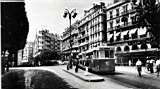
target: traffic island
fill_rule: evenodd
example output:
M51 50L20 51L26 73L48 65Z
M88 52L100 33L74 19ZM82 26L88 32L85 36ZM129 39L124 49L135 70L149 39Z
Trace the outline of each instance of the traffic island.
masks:
M75 72L74 68L72 69L66 70L68 69L63 68L62 70L63 70L68 73L72 74L72 75L85 81L92 82L104 81L104 78L99 76L92 73L88 73L90 72L86 73L86 71L79 69L78 68L78 72Z

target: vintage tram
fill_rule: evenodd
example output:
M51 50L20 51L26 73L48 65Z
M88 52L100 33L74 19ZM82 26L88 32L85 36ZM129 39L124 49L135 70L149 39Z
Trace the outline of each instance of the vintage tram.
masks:
M80 60L79 66L83 69L85 69L86 65L87 67L88 65L89 71L99 73L114 73L115 71L115 63L114 52L114 48L112 47L104 46L100 46L95 48L94 48L90 50L84 51L86 52L81 52L79 55L80 59L79 62Z

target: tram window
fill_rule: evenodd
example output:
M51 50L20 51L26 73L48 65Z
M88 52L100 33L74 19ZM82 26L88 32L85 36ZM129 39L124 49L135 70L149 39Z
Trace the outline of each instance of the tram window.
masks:
M106 50L105 53L105 57L109 57L109 51Z

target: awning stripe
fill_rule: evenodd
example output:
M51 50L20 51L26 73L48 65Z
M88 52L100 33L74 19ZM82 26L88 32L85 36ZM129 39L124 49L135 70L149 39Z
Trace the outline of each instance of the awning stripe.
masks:
M137 30L137 28L130 30L129 34L132 34L136 32Z
M113 36L113 34L109 34L108 36L108 40L110 40Z
M121 32L121 38L123 38L123 36L128 34L129 31L123 31L125 32Z
M138 35L142 35L146 34L147 30L145 26L144 28L139 28L138 31Z

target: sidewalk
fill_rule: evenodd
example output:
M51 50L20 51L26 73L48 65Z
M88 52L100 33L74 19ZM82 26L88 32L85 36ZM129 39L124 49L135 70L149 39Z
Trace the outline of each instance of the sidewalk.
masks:
M103 81L104 79L104 78L99 76L92 73L89 73L89 71L87 75L85 75L85 72L87 72L79 68L77 73L75 72L75 68L73 68L68 70L65 68L63 68L61 69L73 75L74 76L75 76L81 79L86 81L91 82Z
M142 77L139 77L137 72L136 67L132 66L131 67L129 66L116 66L115 70L117 70L114 72L123 73L120 75L115 75L113 78L117 80L121 80L119 81L133 85L137 87L143 87L141 86L146 87L143 89L160 89L160 77L157 77L156 73L154 73L152 74L146 71L145 67L142 68Z
M66 70L64 67L63 70L83 80L92 82L93 81L101 81L105 79L103 77L108 77L113 78L111 79L117 80L124 83L132 85L139 88L146 89L160 89L160 77L157 78L156 74L154 73L155 74L151 74L147 72L146 73L144 66L142 69L142 77L137 76L138 74L136 68L137 67L123 66L116 66L115 69L115 73L114 75L98 75L91 73L90 72L88 76L84 75L84 72L86 71L84 71L80 69L79 69L78 73L75 73L75 72L74 68L69 70ZM102 77L100 76L104 76Z
M116 66L115 69L116 72L124 73L128 73L136 75L138 74L137 71L136 67L134 66ZM142 75L143 75L154 78L159 79L160 79L160 77L157 77L157 73L150 73L150 71L146 71L148 70L144 67L142 67Z

